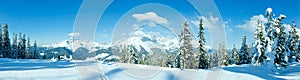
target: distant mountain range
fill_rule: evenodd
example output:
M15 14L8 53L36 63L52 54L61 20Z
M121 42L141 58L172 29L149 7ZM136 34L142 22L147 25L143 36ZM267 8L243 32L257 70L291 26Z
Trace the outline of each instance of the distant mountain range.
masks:
M106 53L116 55L120 54L122 47L126 46L127 48L131 45L133 46L135 51L144 54L150 54L150 55L154 53L167 54L177 54L179 46L177 36L174 36L176 35L166 37L161 35L162 33L163 32L158 30L162 30L161 25L155 26L158 27L157 30L153 29L149 31L145 31L150 29L146 29L148 28L152 28L154 27L144 26L146 25L139 27L142 29L136 30L130 34L130 37L122 40L117 41L114 43L109 44L105 43L100 43L91 41L87 41L71 38L63 41L48 45L43 45L40 50L43 52L54 52L58 53L59 50L66 50L67 54L73 55L73 59L85 59L88 57L92 57L98 55L96 54ZM193 40L192 43L194 47L194 52L197 52L197 49L196 49L198 45L197 41ZM211 49L208 45L206 48Z

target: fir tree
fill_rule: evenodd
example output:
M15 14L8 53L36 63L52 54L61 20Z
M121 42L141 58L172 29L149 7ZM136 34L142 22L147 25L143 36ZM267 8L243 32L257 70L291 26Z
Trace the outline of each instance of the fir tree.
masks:
M246 38L247 40L246 34L244 34L243 41L239 54L240 60L240 64L249 64L251 61L251 57L249 56L251 56L249 52L248 53L249 49L248 51L248 45L246 43Z
M264 33L263 30L264 32L262 25L258 19L257 24L258 22L255 34L255 40L256 38L255 46L253 46L253 49L255 50L252 51L254 55L253 56L252 63L255 64L263 64L263 61L267 58L265 54L265 46L266 46Z
M18 53L17 40L17 34L13 33L13 39L12 50L13 58L18 58L19 57Z
M226 47L224 43L221 44L220 42L219 47L220 47L219 50L220 60L219 58L220 62L219 61L220 65L223 65L228 66L229 64L229 56L226 50Z
M175 67L177 68L181 68L181 64L182 60L181 58L182 56L182 52L184 51L180 50L176 56L175 61Z
M26 50L27 52L26 53L26 57L27 59L31 59L31 55L30 46L30 39L28 35L27 40L27 46Z
M129 63L138 64L138 59L136 54L133 48L133 45L130 45L129 50L130 57L129 62Z
M274 62L275 60L275 66L281 66L286 67L287 65L287 61L285 61L285 57L286 57L285 53L286 49L285 50L286 46L285 48L286 44L285 43L286 33L284 31L285 27L283 26L282 25L282 20L286 18L285 16L281 15L280 15L275 22L275 23L274 27L278 29L279 29L279 34L277 30L278 37L277 35L275 38L275 42L272 44L276 46L277 47L272 50L276 52Z
M12 56L11 52L11 48L9 36L8 28L8 24L6 23L4 27L4 30L3 41L4 39L3 44L3 48L4 52L3 50L4 55L2 55L6 58L11 58Z
M183 25L181 26L183 26L183 30L181 30L179 36L178 35L179 39L179 42L180 46L179 50L181 50L184 52L180 55L182 55L184 62L183 61L184 68L188 69L192 69L195 68L193 60L194 61L195 61L194 58L193 54L192 53L193 47L191 43L192 39L193 36L189 30L188 26L187 21L184 21Z
M18 52L17 50L18 54L18 58L22 58L23 57L22 44L22 36L21 35L23 34L19 33L18 47Z
M2 33L3 35L2 29L2 25L0 23L0 58L3 57L4 53L3 55L4 52L3 51L3 38Z
M217 52L213 52L215 53L211 54L210 59L210 67L219 67L221 63L221 58L219 57L221 57L219 53L220 52L215 51Z
M125 63L128 61L127 59L126 46L123 46L121 49L121 58L120 62Z
M240 57L238 52L234 44L232 51L233 53L232 52L233 56L233 60L234 58L233 62L234 64L239 65L240 63Z
M26 57L26 53L25 49L26 49L25 43L26 39L25 41L25 36L24 34L22 38L22 33L19 33L19 38L18 42L19 40L18 45L18 50L19 58L24 59Z
M207 51L206 51L204 46L206 41L205 40L204 34L204 30L202 18L200 18L199 31L198 35L199 39L199 53L198 58L199 62L198 60L198 66L196 66L200 69L203 69L208 68L208 62L207 55Z
M31 58L35 59L38 59L38 52L37 41L35 41L34 44L34 48L33 57Z
M23 34L22 43L21 48L22 46L21 50L22 48L21 52L22 50L22 55L23 55L22 59L25 59L26 57L26 39L25 34Z
M290 31L289 32L290 35L289 36L288 42L287 43L292 45L288 45L288 48L290 52L289 61L289 62L293 62L297 61L297 51L300 51L298 50L297 49L297 44L299 37L297 34L296 26L295 22L293 22L291 28L292 26L292 30Z

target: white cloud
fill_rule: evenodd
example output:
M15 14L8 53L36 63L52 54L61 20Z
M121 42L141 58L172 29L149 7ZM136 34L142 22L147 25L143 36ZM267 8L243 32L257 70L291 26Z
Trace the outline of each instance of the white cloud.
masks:
M198 21L200 20L193 20L190 22L196 26L198 26L200 22ZM205 27L205 26L204 25L204 27Z
M216 29L218 24L216 23L221 20L217 17L209 16L209 18L202 16L201 17L203 20L203 26L204 28L208 28L212 30ZM223 28L230 32L233 32L233 28L232 30L228 25L231 20L229 19L228 21L224 21L223 24ZM200 23L199 20L192 20L191 23L196 26L199 26Z
M154 12L147 12L143 14L135 14L131 15L136 19L137 19L138 23L140 21L150 21L152 26L153 26L154 23L165 25L168 25L169 23L167 19L159 16Z
M80 33L78 32L74 32L67 34L71 37L76 37L80 36Z
M210 16L209 18L202 16L201 17L203 20L203 26L204 28L208 28L208 27L213 29L217 26L213 26L217 23L218 20L219 22L219 18L217 17ZM191 23L197 26L199 26L199 22L200 24L199 20L192 20Z
M261 14L259 15L255 15L250 18L250 20L245 20L245 23L240 25L237 25L237 27L250 32L255 32L255 30L257 26L257 22L258 20L262 23L266 23L267 22L267 18L266 18Z

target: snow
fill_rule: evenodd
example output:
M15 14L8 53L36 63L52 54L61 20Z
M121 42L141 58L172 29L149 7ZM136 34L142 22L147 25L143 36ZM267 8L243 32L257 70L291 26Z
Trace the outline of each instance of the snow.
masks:
M253 66L249 64L243 65L231 65L226 67L224 66L220 68L204 69L186 69L182 70L177 68L171 68L152 66L133 64L117 63L113 62L109 63L102 63L87 61L78 60L70 62L62 61L57 61L59 62L49 60L29 59L23 60L25 59L10 59L0 58L0 80L14 80L19 79L26 80L30 79L31 80L100 80L118 80L127 79L131 80L140 79L165 80L191 80L206 79L217 80L215 79L222 80L254 80L273 79L271 80L278 79L300 79L300 63L294 64L284 69L280 69L282 70L277 72L272 72L268 67L260 66Z
M269 15L273 15L271 14L272 12L272 8L267 8L266 12L268 16Z
M281 14L280 13L279 19L285 19L287 17L285 15Z
M107 49L111 46L110 44L100 43L95 42L91 41L88 41L76 39L70 38L72 39L63 40L63 41L48 45L42 45L42 47L52 48L65 47L68 49L72 50L73 52L77 51L75 50L79 48L84 48L89 50L89 52L93 52L98 50L99 49Z

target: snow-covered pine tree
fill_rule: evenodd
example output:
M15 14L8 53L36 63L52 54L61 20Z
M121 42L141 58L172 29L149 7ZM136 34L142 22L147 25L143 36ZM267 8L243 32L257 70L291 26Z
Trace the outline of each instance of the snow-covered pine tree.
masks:
M220 44L222 43L219 44L220 49L219 47L220 63L219 61L220 65L223 65L228 66L229 64L229 56L226 49L225 43Z
M151 55L146 55L148 54L144 55L142 59L143 63L141 64L149 65L150 63L150 58L149 60L150 56Z
M2 25L0 23L0 58L3 57L3 38L2 33L3 35L2 29Z
M22 38L22 33L19 33L19 38L18 42L19 40L18 45L18 50L19 58L24 59L26 56L26 50L25 52L26 46L25 47L26 44L25 43L26 39L25 41L25 36L24 34Z
M180 32L178 38L179 38L179 42L180 48L178 49L183 51L183 53L181 54L184 59L183 66L184 64L184 68L189 69L193 69L197 66L194 66L194 62L192 62L196 60L194 60L194 56L192 52L193 48L192 44L191 43L193 35L192 34L189 30L188 26L187 21L184 21L183 26L182 24L183 28Z
M198 35L199 39L199 49L198 60L198 64L197 68L201 69L205 69L208 68L208 64L209 66L207 56L207 52L204 46L206 41L205 42L204 31L203 22L201 16L200 18L199 31Z
M133 48L133 45L130 45L129 50L130 58L129 59L129 63L136 64L138 64L138 59L135 52Z
M126 48L127 50L126 46L121 46L121 56L120 54L121 58L120 62L125 63L127 62L127 55Z
M219 53L217 51L215 52L212 54L211 53L210 60L210 65L211 69L213 67L219 67L220 65L220 61L221 63L220 57L221 57Z
M295 22L293 22L291 27L293 28L289 31L289 37L287 41L287 44L291 44L289 45L288 46L290 54L289 58L289 62L296 62L297 58L296 60L297 55L297 51L300 51L298 50L300 49L297 50L297 44L299 37L297 34L296 26Z
M246 43L246 38L247 40L246 34L244 34L242 46L241 46L239 54L240 59L240 63L238 64L247 64L251 63L251 54L247 51L250 51L248 49L248 45Z
M297 62L300 62L300 41L298 40L297 44L298 43L296 58Z
M22 46L22 55L23 55L22 59L25 59L26 57L26 39L25 34L23 34L22 43L21 48Z
M37 41L34 42L34 46L33 57L31 58L35 59L38 59L38 52Z
M13 58L18 58L19 55L18 54L17 41L17 34L13 33L13 37L12 50Z
M181 67L182 63L181 65L182 58L181 60L182 52L184 51L180 50L179 51L177 55L176 54L175 63L175 67L177 68L181 68Z
M232 51L233 57L233 63L237 65L241 64L240 63L240 57L238 52L234 44Z
M265 55L265 45L266 45L263 27L259 20L256 22L258 23L256 29L255 34L255 38L256 40L254 45L252 49L253 55L254 53L252 60L252 64L260 65L263 64L264 60L268 57Z
M166 67L173 68L173 60L171 55L168 55L166 61Z
M277 47L272 48L274 49L272 50L276 52L274 61L275 61L274 65L278 67L281 66L286 67L288 65L286 60L285 58L287 57L285 52L286 50L286 45L285 43L286 39L285 41L286 37L286 33L284 32L285 26L282 26L282 20L286 18L286 16L281 14L277 19L278 20L273 21L275 22L274 26L276 30L276 33L278 33L278 36L274 38L275 40L273 44L273 45Z
M7 22L4 26L3 32L4 30L3 41L4 39L3 44L4 55L2 55L6 58L11 58L12 56L11 52L11 48L9 36L8 28L8 24Z
M21 35L23 34L19 33L18 47L18 56L19 54L18 58L22 58L23 57L22 44L22 36Z
M27 45L26 49L27 53L26 51L26 57L27 59L31 59L31 55L30 46L30 38L31 37L27 36Z

